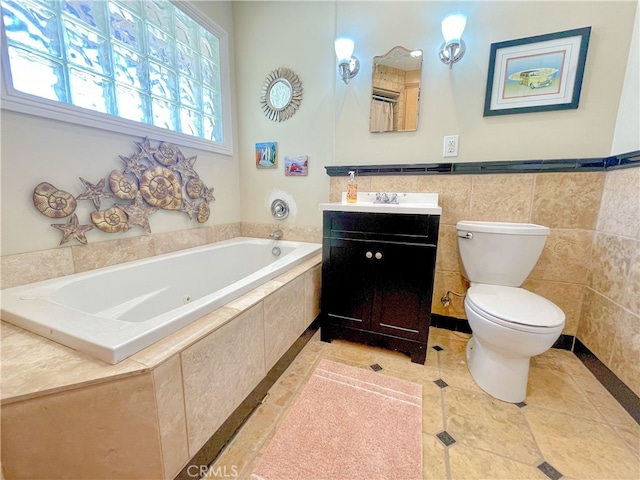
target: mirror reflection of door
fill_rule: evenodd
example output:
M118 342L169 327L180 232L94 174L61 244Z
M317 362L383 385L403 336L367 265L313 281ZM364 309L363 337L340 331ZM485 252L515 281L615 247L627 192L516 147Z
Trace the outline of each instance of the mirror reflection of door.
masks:
M410 50L400 46L396 46L384 55L374 57L373 62L372 87L370 119L370 132L377 133L396 131L417 131L419 99L422 69L422 50Z

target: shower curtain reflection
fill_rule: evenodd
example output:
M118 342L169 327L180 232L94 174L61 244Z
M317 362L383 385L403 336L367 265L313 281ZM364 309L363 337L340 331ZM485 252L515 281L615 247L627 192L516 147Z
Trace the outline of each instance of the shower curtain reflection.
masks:
M370 132L384 132L393 131L394 119L393 104L387 100L382 100L372 99L371 103L370 126Z

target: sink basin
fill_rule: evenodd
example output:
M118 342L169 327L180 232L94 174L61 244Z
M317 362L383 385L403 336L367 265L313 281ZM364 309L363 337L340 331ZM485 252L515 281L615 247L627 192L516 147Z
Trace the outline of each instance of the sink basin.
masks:
M412 214L435 215L441 215L442 210L438 203L438 193L397 193L397 199L398 203L375 203L376 196L376 192L358 192L357 203L346 203L346 192L342 192L342 202L326 203L320 203L319 208L323 211L341 211L371 213L389 213ZM391 193L387 192L390 197Z

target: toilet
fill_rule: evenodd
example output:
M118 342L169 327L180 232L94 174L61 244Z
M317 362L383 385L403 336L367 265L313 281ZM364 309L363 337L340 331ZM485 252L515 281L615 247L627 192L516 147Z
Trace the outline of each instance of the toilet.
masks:
M526 395L530 358L551 348L562 332L565 324L565 313L551 301L520 287L534 267L540 257L550 228L534 224L523 223L461 221L456 224L459 249L464 275L470 282L464 304L472 335L466 347L466 353L469 371L477 384L490 395L505 402L518 403L524 401Z

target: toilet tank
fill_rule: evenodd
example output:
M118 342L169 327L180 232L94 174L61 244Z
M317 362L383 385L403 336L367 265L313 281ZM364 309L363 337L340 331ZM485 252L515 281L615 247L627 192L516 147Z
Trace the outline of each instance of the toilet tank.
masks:
M547 237L550 231L548 227L527 223L485 222L473 221L461 221L456 224L458 239L458 245L463 267L463 274L471 283L481 283L517 287L521 285L533 269L541 254Z

